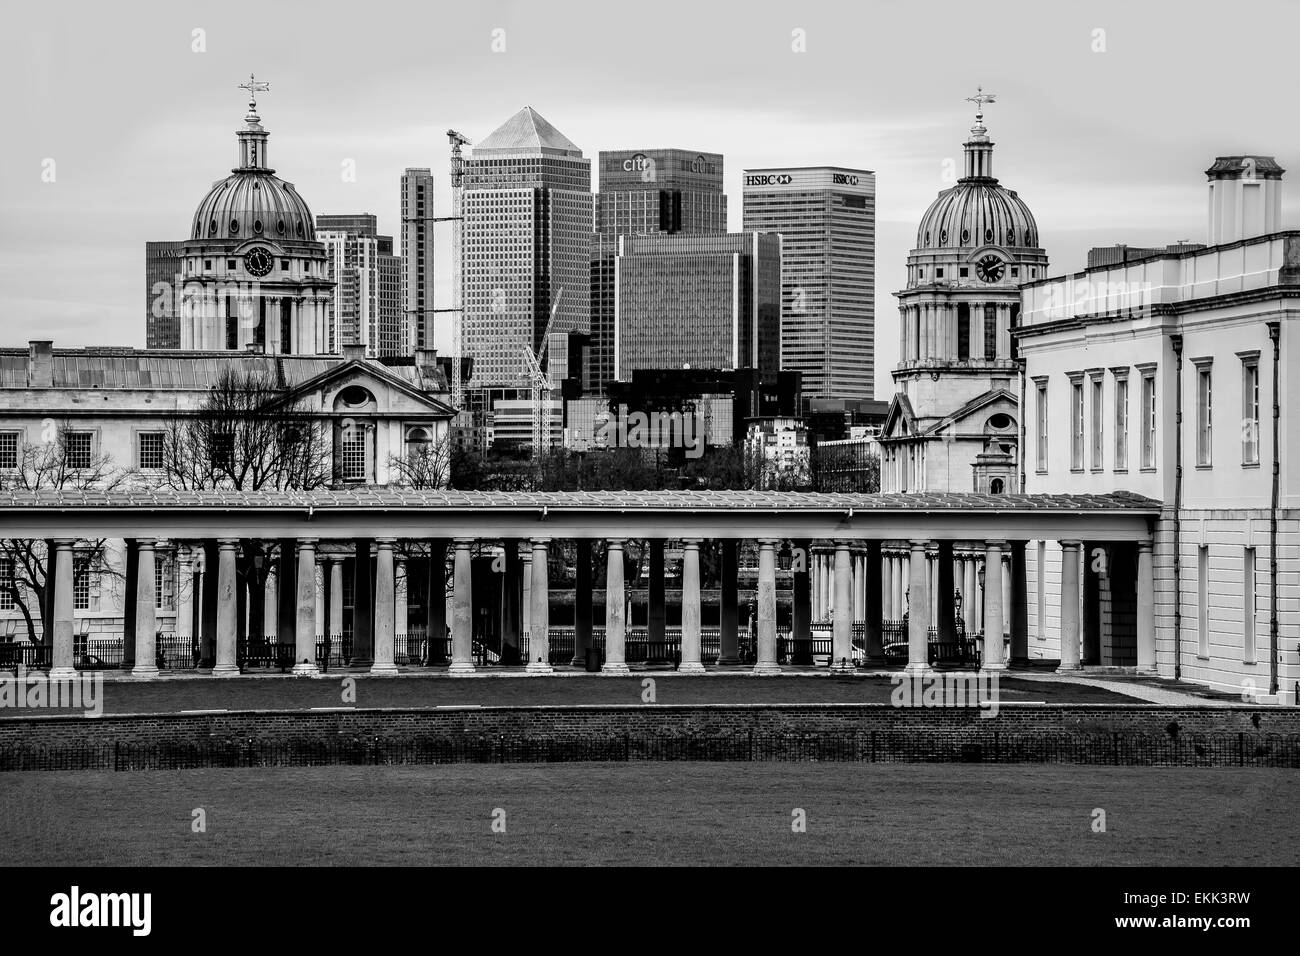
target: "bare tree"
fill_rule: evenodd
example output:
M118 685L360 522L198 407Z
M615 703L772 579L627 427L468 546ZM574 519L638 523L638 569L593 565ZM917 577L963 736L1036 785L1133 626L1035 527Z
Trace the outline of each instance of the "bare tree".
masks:
M329 424L287 396L283 387L271 373L227 368L220 374L199 408L168 423L163 439L162 483L168 487L185 490L310 490L328 486L332 480L334 458ZM240 572L248 587L250 640L263 638L266 581L275 563L270 558L274 546L255 539L244 539ZM287 562L295 560L293 554L282 556Z
M74 438L66 425L61 425L45 441L21 445L17 468L0 473L0 489L32 491L53 490L114 490L126 481L126 474L115 467L110 457L96 452L79 435ZM38 640L36 621L40 621L44 643L51 640L53 605L48 577L50 548L44 539L0 539L0 556L7 559L12 574L0 586L7 589L24 618L29 640L34 643ZM91 539L78 548L77 560L117 576L105 557L105 539Z
M392 455L389 461L390 480L392 484L418 489L439 489L448 487L451 480L453 459L451 439L445 436L442 440L421 443L418 448L403 455Z

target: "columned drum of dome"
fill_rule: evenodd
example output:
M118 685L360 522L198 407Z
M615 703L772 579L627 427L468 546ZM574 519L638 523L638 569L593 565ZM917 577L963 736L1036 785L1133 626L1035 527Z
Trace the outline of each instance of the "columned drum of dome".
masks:
M329 308L334 286L324 245L317 241L313 216L305 199L268 164L268 131L262 127L255 101L250 101L244 127L237 131L238 163L227 177L214 183L195 210L188 239L182 244L180 263L180 349L250 350L274 354L321 354L330 350Z
M1034 217L1023 199L993 176L993 146L984 123L983 106L994 98L982 91L970 99L978 105L975 123L964 146L964 170L954 186L941 192L919 221L915 248L909 253L907 287L899 292L900 360L893 374L896 390L882 435L882 491L969 491L1006 494L1019 490L1020 376L1011 330L1019 324L1020 284L1044 277L1048 266Z

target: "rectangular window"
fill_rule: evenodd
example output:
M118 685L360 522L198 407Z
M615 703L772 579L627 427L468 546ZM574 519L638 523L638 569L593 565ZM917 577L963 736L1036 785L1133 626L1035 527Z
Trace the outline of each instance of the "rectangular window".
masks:
M234 455L235 437L233 433L225 432L214 432L211 437L211 454L213 467L219 469L234 469Z
M1092 416L1091 467L1094 471L1103 469L1104 464L1104 451L1103 446L1104 432L1103 409L1103 390L1104 382L1101 376L1093 377L1091 382L1092 400Z
M1085 432L1084 389L1082 380L1076 380L1071 383L1071 470L1083 470L1084 460L1084 438Z
M1046 382L1038 382L1036 390L1036 399L1037 471L1046 473L1048 469L1048 396L1047 392L1048 386Z
M1212 410L1213 397L1212 392L1212 370L1210 366L1204 365L1197 368L1197 465L1202 466L1212 465L1212 439L1213 435Z
M18 465L18 448L19 432L0 432L0 469L16 469Z
M158 432L139 433L138 464L141 470L155 470L163 468L163 433Z
M1198 551L1197 586L1198 616L1198 654L1202 657L1209 657L1209 619L1208 596L1209 546L1199 546Z
M1243 663L1255 663L1257 659L1256 644L1256 615L1257 611L1256 588L1256 550L1252 547L1244 548L1243 576Z
M155 572L155 605L156 609L169 611L174 609L174 586L175 564L170 554L157 553L155 559L156 563Z
M11 610L15 607L14 584L14 567L11 557L0 557L0 610Z
M1155 372L1143 372L1141 391L1142 415L1142 455L1141 468L1153 470L1156 466L1156 438L1157 434Z
M91 563L89 558L80 557L74 559L73 572L73 600L75 610L86 610L90 609L91 587Z
M344 480L364 480L366 476L366 456L365 452L366 442L366 429L358 427L343 429L341 444L341 472Z
M1036 570L1037 580L1037 635L1039 640L1046 640L1047 636L1046 619L1047 606L1046 597L1046 574L1047 542L1040 539L1037 544L1037 566Z
M66 466L71 469L90 469L92 461L92 453L93 433L86 431L64 432L64 453Z
M1260 425L1259 410L1259 371L1257 358L1243 359L1242 372L1242 464L1253 465L1259 463L1259 429Z
M1126 376L1115 378L1115 428L1114 471L1128 471L1128 380Z

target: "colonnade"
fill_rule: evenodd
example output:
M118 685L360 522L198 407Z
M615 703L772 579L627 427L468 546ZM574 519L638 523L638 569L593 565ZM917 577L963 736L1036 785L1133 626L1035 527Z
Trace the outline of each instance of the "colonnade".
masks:
M814 621L830 622L831 665L840 670L854 666L854 622L863 624L862 653L868 663L881 663L886 623L906 620L907 669L926 670L933 623L940 641L954 638L959 624L966 634L985 633L983 666L994 670L1008 665L1001 635L1011 634L1010 660L1027 660L1025 540L882 540L844 539L793 542L796 556L802 548L807 562L794 564L795 637L805 636ZM350 555L374 572L355 575L355 605L375 610L356 617L351 664L377 675L395 674L394 637L405 630L406 589L402 585L400 544L407 539L383 536L322 544L317 536L282 539L276 613L280 640L292 633L294 675L315 675L317 633L343 633L343 561ZM178 633L191 635L191 600L201 600L198 617L213 639L212 676L223 677L240 674L237 643L242 607L238 574L240 538L222 537L185 544L176 555L182 579L193 573L198 588L177 595ZM445 557L450 549L452 580L449 674L475 672L472 559L480 541L472 536L420 541L431 553L427 593L429 634L440 639L446 630ZM507 592L502 610L508 629L529 633L526 673L551 673L549 638L551 536L534 536L521 556L515 539L506 539L505 569L523 584L520 604ZM141 678L156 677L156 538L132 538L135 606L130 626L132 673ZM777 554L787 543L775 537L757 538L755 674L779 673L777 630ZM625 538L605 537L605 674L626 674L627 588L624 567ZM53 678L73 675L73 538L52 538L53 625ZM701 537L682 537L680 673L702 674ZM1061 668L1079 667L1080 604L1079 541L1064 541L1061 584ZM738 538L723 538L721 542L720 664L738 664ZM575 664L591 645L592 538L578 539ZM1153 587L1150 543L1138 547L1139 661L1153 660ZM664 620L664 541L650 540L650 637L662 639Z

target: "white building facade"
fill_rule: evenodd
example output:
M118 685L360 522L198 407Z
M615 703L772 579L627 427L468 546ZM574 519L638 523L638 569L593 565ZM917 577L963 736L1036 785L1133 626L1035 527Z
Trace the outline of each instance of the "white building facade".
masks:
M1294 704L1300 673L1300 423L1286 412L1291 373L1300 367L1300 350L1292 339L1300 309L1300 231L1279 231L1282 169L1269 156L1221 156L1209 170L1209 246L1159 254L1025 285L1017 342L1024 364L1026 437L1021 462L1025 492L1034 493L1132 492L1163 501L1153 552L1086 542L1030 541L1027 551L1029 656L1062 658L1060 627L1062 561L1076 562L1083 616L1079 659L1083 666L1122 667L1191 681L1243 696ZM1146 560L1154 566L1153 608L1129 607L1129 579ZM1152 627L1155 641L1133 640Z

